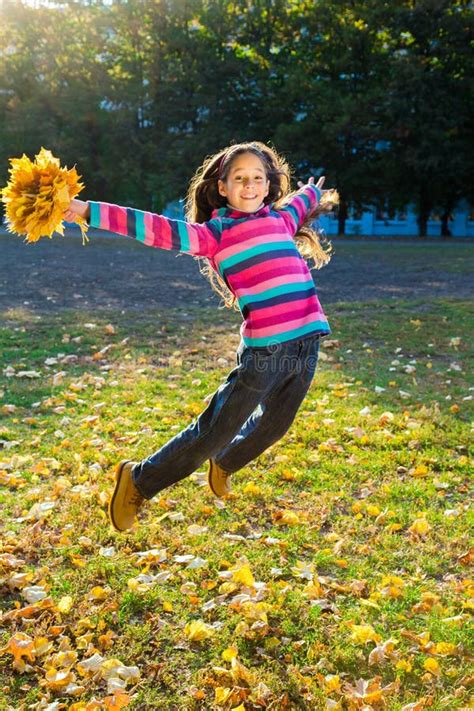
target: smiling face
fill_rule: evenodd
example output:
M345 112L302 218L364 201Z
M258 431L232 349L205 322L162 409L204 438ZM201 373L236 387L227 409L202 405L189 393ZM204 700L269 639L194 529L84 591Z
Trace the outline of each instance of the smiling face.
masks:
M217 182L220 195L224 196L232 207L245 212L255 212L262 204L269 191L270 186L262 160L253 153L244 153L237 156L232 162L226 178Z

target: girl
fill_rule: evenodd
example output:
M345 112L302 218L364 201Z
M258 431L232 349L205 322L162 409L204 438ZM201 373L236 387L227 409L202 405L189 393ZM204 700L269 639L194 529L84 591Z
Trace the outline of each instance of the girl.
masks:
M315 185L313 178L296 193L290 193L289 165L273 150L260 141L231 145L205 160L191 181L186 204L187 222L169 219L161 215L99 202L72 201L64 217L70 221L79 216L85 217L91 226L132 237L150 246L185 252L205 259L203 270L228 307L236 303L243 317L236 367L214 394L207 407L197 419L152 455L138 463L126 460L119 463L116 470L116 485L109 504L109 514L112 525L118 532L131 528L141 504L165 488L189 475L209 459L208 483L214 494L220 498L230 492L230 475L245 466L283 436L290 426L310 386L317 364L319 337L330 332L327 320L319 303L311 274L295 243L304 240L304 254L312 257L319 268L330 259L308 221L318 213L332 209L337 193L322 190L323 178Z

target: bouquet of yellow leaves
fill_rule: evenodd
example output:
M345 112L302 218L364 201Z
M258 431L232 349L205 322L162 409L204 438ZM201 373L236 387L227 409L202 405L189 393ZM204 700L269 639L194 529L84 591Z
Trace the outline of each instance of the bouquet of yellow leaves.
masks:
M26 242L37 242L43 235L51 238L54 232L64 236L63 214L72 200L85 187L80 181L76 169L61 168L59 160L48 150L42 148L33 162L24 154L21 158L11 158L10 179L6 187L1 190L1 198L6 207L7 229L11 232L26 236ZM81 230L83 241L87 241L87 223L82 217L77 219Z

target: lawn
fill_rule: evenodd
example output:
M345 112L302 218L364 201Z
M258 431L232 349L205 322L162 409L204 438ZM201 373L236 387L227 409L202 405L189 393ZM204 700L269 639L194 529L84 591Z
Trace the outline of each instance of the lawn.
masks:
M471 303L457 299L332 304L328 312L334 333L324 341L316 379L289 435L234 477L232 496L217 501L206 486L206 466L185 481L167 490L143 508L138 526L126 534L115 534L109 526L106 512L115 463L124 458L139 459L155 450L203 409L206 399L234 365L239 321L237 314L205 308L139 314L96 309L39 315L19 307L3 313L0 341L2 380L0 384L0 575L2 598L0 605L0 709L275 709L459 709L469 707L473 665L468 648L468 621L473 610L468 499L473 387L468 378L474 317Z

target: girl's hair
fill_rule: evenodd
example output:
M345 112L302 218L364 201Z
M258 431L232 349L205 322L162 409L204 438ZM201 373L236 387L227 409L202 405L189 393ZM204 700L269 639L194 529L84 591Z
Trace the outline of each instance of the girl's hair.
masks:
M257 141L232 145L207 158L192 178L186 198L185 212L187 220L191 222L200 223L210 220L213 211L226 205L228 200L218 192L218 180L225 181L235 157L247 153L251 153L257 156L264 166L269 185L269 192L264 200L265 204L274 203L276 209L285 205L297 191L291 191L290 182L290 169L285 159L269 146ZM330 203L326 208L319 206L307 217L295 236L295 240L302 255L308 259L313 259L315 268L320 268L330 261L331 247L329 242L323 246L320 240L322 234L311 227L311 220L320 214L333 208ZM214 290L223 298L225 306L238 308L235 298L220 275L213 269L209 260L199 257L201 273L209 280Z

